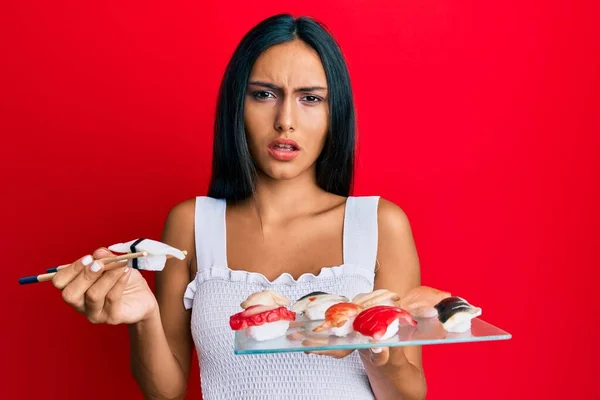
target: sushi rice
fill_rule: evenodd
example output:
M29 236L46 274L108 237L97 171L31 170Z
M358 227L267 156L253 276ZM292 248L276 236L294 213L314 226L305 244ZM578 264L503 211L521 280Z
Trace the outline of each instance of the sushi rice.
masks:
M355 318L353 317L348 320L345 324L340 327L334 327L330 328L330 333L335 336L340 337L344 337L354 331L353 327L353 323Z
M476 317L481 315L481 309L475 307L475 310L468 312L459 312L455 314L442 324L443 328L447 331L453 333L464 333L470 330L471 326L471 320Z
M330 306L341 302L338 300L330 300L332 301L317 302L308 306L304 313L307 319L312 320L325 320L325 313Z
M286 320L279 320L281 321L271 322L256 326L252 326L246 329L246 334L251 338L257 341L262 341L274 339L285 335L290 325L290 321Z
M395 319L395 320L391 322L387 328L386 333L378 340L386 340L390 338L396 334L398 332L399 328L399 319Z

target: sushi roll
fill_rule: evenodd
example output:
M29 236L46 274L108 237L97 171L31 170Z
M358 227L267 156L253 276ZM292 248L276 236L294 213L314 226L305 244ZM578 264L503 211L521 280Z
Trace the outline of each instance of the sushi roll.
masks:
M426 286L420 286L411 290L401 299L399 304L401 308L409 312L413 317L422 318L429 318L436 317L438 313L435 307L440 301L451 296L451 293Z
M375 306L383 305L392 306L396 306L396 302L400 300L400 296L396 293L393 292L386 289L379 289L372 292L359 294L352 299L352 302L360 306L365 309Z
M353 303L347 302L343 302L332 305L325 313L325 322L313 329L313 332L318 332L329 331L332 335L340 337L346 336L353 331L353 323L356 316L362 311L361 307Z
M296 301L292 307L292 311L303 314L308 320L324 320L326 310L333 305L342 302L347 302L350 300L343 296L333 295L323 292L312 292L302 297Z
M435 309L437 310L439 320L446 331L456 333L463 333L468 331L471 327L471 320L481 315L482 313L482 309L478 307L474 307L462 298L456 296L452 296L444 299L435 305Z
M295 320L296 314L285 307L274 305L252 305L243 311L231 316L229 322L232 330L245 330L247 335L254 340L261 341L273 339L284 336L289 328L290 322Z
M290 301L287 297L283 296L278 293L267 289L262 291L253 293L244 301L240 305L241 308L246 309L253 305L267 305L288 306L290 305Z
M365 336L371 337L376 340L385 340L390 338L398 332L401 320L404 324L413 326L417 325L409 313L399 307L389 306L373 306L359 313L354 320L353 325L354 330Z

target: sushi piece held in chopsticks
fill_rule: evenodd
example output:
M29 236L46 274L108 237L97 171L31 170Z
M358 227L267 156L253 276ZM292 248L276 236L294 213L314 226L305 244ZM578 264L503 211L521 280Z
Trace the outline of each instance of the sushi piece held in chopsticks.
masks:
M390 338L398 332L400 324L413 326L417 325L409 313L399 307L389 306L373 306L359 313L354 320L353 325L354 330L365 336L371 337L376 340L385 340Z
M145 252L149 255L145 257L135 258L128 261L130 267L142 270L155 271L163 271L168 255L181 260L185 259L185 254L180 250L158 241L144 238L140 238L124 243L115 244L108 247L109 250L116 253L128 253Z
M352 299L352 302L360 306L365 309L375 306L384 305L392 306L396 306L396 302L400 300L400 296L396 293L385 289L379 289L372 292L359 294Z
M327 331L335 336L342 337L346 336L353 331L353 323L356 316L362 311L361 307L353 303L347 302L342 302L333 305L326 310L325 315L325 322L313 329L313 332L322 332Z
M445 330L449 332L458 333L463 333L468 331L471 327L471 320L481 315L482 313L482 309L478 307L474 307L461 297L453 296L441 300L435 307L438 313L438 318Z
M333 305L342 302L347 302L350 300L343 296L333 295L323 292L312 292L302 297L296 301L292 307L292 311L303 314L308 320L324 320L326 310Z
M283 296L278 293L271 290L265 289L265 290L258 292L253 293L244 301L240 304L241 308L246 309L251 306L256 305L266 305L268 306L273 305L282 306L286 306L290 305L290 301L287 297Z
M269 340L284 336L289 328L290 322L295 320L296 314L285 307L274 305L267 306L263 305L252 305L243 311L230 316L230 326L232 330L245 330L247 335L254 340L261 341Z
M123 267L127 265L130 267L142 270L157 271L163 270L167 259L173 257L183 260L188 253L184 250L179 250L164 243L149 239L137 239L126 243L121 243L110 246L108 249L118 254L117 255L101 259L105 264L105 272L118 267ZM51 281L56 273L61 270L67 268L73 264L66 264L56 267L48 268L45 274L24 277L19 279L19 284L27 284ZM111 263L117 263L110 268ZM123 261L127 261L127 264L122 264Z
M401 299L399 304L401 308L409 312L413 317L422 318L431 318L438 315L437 309L435 307L440 301L451 296L451 293L426 286L420 286L411 290Z

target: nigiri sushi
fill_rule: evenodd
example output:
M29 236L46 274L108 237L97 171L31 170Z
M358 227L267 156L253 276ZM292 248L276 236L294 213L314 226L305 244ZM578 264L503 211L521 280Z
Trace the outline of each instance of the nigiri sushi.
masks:
M435 305L438 315L439 320L446 331L456 333L463 333L467 331L471 328L471 320L481 315L482 313L482 309L478 307L474 307L461 297L453 296L444 299Z
M323 292L312 292L302 297L295 302L291 309L297 313L302 313L308 320L321 320L325 319L325 313L328 308L337 303L350 301L349 299L343 296L333 295Z
M332 334L339 337L344 337L353 331L353 322L356 316L362 311L361 307L353 303L347 302L343 302L332 305L325 313L325 322L313 329L314 332L319 332L328 331Z
M246 334L254 340L261 341L277 338L285 335L290 324L290 322L295 320L296 314L285 307L274 305L252 305L243 311L231 316L229 321L231 329L236 330L246 330Z
M396 293L393 292L386 289L379 289L372 292L366 293L362 293L356 296L351 301L365 309L370 307L382 305L396 306L396 302L400 300L400 296Z
M398 332L401 320L405 324L413 326L417 325L409 313L399 307L385 306L376 306L368 308L358 314L354 320L353 325L354 330L363 335L371 337L376 340L385 340L390 338Z
M265 289L265 290L251 294L247 299L240 304L241 308L246 309L253 305L268 305L287 306L290 304L290 300L286 297L281 295L278 293L271 290Z
M401 299L399 304L401 308L409 312L413 317L428 318L434 317L438 315L435 305L439 303L442 300L451 296L451 293L426 286L420 286L411 290Z

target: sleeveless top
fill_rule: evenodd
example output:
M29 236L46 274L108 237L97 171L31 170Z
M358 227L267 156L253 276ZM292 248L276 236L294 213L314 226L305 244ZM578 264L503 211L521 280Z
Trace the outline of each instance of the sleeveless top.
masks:
M252 293L267 289L271 289L289 298L292 303L309 292L320 291L352 298L357 294L373 291L378 238L377 213L379 197L347 197L343 228L343 265L322 268L318 275L305 273L296 280L286 272L270 282L263 274L232 269L228 268L226 247L225 200L197 196L195 210L195 242L198 266L195 278L188 285L183 298L185 309L192 309L191 330L199 363L203 400L264 399L306 400L322 399L373 400L374 396L359 354L355 351L343 359L301 352L248 355L234 355L234 332L229 325L229 316L242 310L239 304Z

